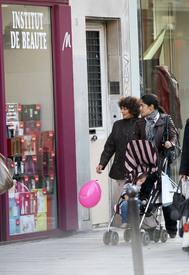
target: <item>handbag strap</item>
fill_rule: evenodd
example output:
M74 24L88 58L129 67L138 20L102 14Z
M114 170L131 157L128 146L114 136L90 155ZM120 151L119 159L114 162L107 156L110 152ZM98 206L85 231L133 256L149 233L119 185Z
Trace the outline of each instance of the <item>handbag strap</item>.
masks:
M180 189L182 194L182 180L180 179L178 184L177 187L176 192L178 192L179 187Z
M165 127L166 139L168 142L169 138L169 130L168 126L169 116L167 115L165 115L164 119L165 123Z

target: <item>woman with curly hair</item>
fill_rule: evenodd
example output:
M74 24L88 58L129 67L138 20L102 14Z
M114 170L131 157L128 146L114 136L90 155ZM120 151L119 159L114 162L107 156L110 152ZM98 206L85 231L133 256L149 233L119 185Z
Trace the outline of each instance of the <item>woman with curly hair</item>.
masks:
M109 177L116 180L118 185L120 194L125 183L125 176L126 172L125 163L125 155L127 143L131 141L136 122L138 118L140 112L139 108L140 108L139 100L135 97L129 96L127 97L122 97L118 103L123 117L123 119L116 121L113 125L112 131L109 136L105 144L104 149L101 155L99 164L96 168L96 173L101 174L103 169L104 170L112 156L115 154L113 163L110 170Z

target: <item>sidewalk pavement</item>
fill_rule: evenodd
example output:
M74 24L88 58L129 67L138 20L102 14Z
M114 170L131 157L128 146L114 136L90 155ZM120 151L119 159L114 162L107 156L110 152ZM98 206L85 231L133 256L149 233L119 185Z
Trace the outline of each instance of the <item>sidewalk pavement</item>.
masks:
M132 252L131 243L126 243L123 238L123 230L116 228L112 229L118 232L120 240L116 246L110 245L106 246L103 242L103 233L108 229L104 228L100 228L89 231L77 233L69 236L52 238L7 244L0 246L0 257L1 261L0 268L0 274L7 275L15 275L19 274L28 275L60 275L114 275L116 274L135 275L133 267ZM174 239L168 239L166 243L154 243L152 240L148 246L142 246L144 267L144 274L147 275L179 275L188 274L189 270L189 256L187 252L182 251L182 239L178 236Z

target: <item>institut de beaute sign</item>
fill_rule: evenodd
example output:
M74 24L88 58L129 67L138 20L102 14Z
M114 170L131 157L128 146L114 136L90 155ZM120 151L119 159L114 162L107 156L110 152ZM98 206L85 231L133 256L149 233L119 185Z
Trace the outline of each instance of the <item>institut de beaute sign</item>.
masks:
M10 39L11 49L23 49L42 50L46 50L47 48L47 36L46 32L43 31L43 13L33 12L12 11L12 27L10 33Z

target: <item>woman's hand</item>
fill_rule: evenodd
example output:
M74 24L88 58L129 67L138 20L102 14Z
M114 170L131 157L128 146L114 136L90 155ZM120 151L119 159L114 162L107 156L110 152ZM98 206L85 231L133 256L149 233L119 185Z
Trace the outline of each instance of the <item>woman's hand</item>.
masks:
M98 165L96 168L96 172L99 174L103 173L102 172L103 166L102 165Z
M170 141L166 141L165 144L161 144L167 149L168 149L172 147L172 143Z
M185 182L187 180L187 176L185 175L181 175L183 174L179 175L179 182L182 178Z

